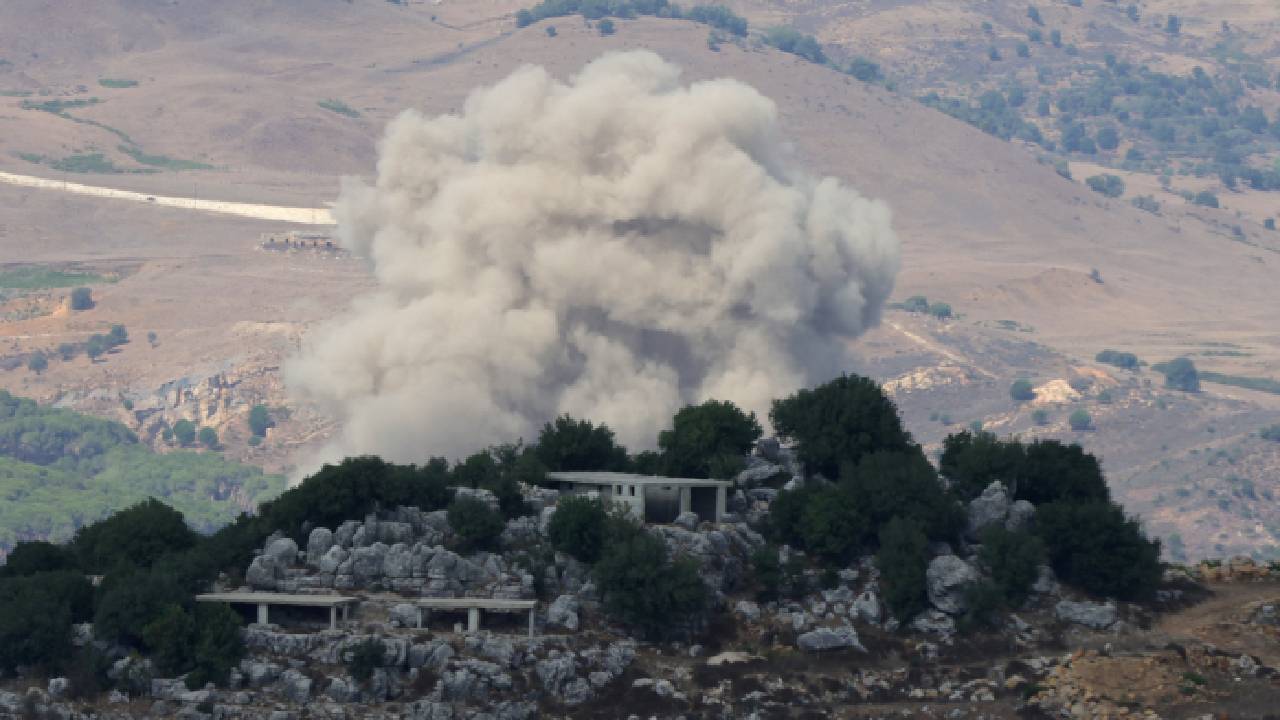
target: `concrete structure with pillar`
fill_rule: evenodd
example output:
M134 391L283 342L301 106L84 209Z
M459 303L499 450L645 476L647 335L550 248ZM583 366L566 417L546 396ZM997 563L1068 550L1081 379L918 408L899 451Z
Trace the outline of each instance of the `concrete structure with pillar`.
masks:
M339 618L339 610L343 621L348 619L350 606L357 602L356 598L337 595L308 595L262 592L229 592L196 595L197 602L219 602L236 605L252 605L257 607L257 624L269 624L269 607L273 605L303 607L329 608L330 629L336 629Z
M729 481L687 478L674 478L610 472L548 472L548 479L558 484L562 492L597 495L604 501L622 507L635 518L652 523L670 523L680 513L695 512L701 521L717 523L722 521L726 511L727 491L734 484Z
M432 610L466 610L468 614L467 632L477 632L480 628L481 610L500 612L517 612L528 611L528 634L531 639L535 633L535 617L537 600L530 600L491 598L475 598L460 597L456 598L425 598L414 601L418 608L417 628L425 627L429 619L428 613Z

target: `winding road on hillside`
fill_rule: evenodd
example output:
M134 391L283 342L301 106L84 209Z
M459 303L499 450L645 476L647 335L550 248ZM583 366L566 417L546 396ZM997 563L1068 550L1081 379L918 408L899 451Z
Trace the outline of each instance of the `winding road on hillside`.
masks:
M196 199L197 198L163 196L56 180L40 177L0 172L0 183L16 186L55 190L88 196L131 201L160 206L224 214L304 225L327 226L336 224L328 208L307 208Z

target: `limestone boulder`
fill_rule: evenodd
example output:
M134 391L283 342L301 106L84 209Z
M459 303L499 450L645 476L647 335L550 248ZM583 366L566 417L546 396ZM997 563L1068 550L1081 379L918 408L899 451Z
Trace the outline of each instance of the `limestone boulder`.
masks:
M953 615L963 613L968 607L963 593L967 587L979 579L979 575L976 569L957 555L945 555L934 558L930 563L926 573L926 582L928 598L933 606L942 612Z

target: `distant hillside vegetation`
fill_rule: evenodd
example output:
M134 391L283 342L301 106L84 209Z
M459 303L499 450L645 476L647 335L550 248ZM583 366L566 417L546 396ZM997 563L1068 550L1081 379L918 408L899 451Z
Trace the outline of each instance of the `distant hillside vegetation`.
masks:
M0 555L8 552L18 541L38 539L66 541L77 529L153 496L180 510L195 530L210 531L233 520L238 514L283 491L285 484L283 477L264 474L260 469L230 462L213 453L179 452L159 455L139 443L137 437L123 425L66 410L42 406L0 390L0 524Z

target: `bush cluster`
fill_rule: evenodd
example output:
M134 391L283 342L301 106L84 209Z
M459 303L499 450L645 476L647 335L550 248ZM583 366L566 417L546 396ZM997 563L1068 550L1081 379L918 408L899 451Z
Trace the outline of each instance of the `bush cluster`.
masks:
M1147 538L1136 520L1126 517L1122 509L1112 502L1109 490L1097 459L1074 444L1068 445L1052 440L1038 440L1026 445L1017 439L999 440L992 434L963 432L946 438L940 464L942 474L951 481L953 490L965 498L975 497L993 480L1003 481L1014 499L1027 500L1037 506L1035 532L1051 565L1062 580L1095 594L1141 601L1153 592L1160 578L1159 541ZM979 557L995 577L1002 577L999 597L989 594L979 600L1016 602L1016 590L1031 574L1032 545L1023 537L992 537L993 549L987 551L987 538L983 538L985 555ZM989 607L1001 607L997 601Z

